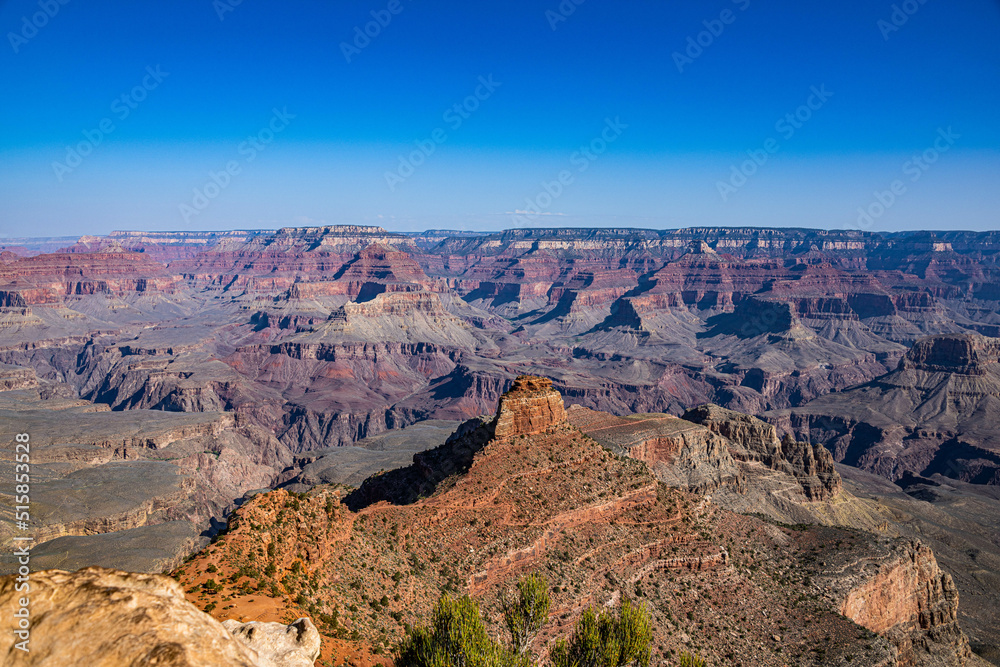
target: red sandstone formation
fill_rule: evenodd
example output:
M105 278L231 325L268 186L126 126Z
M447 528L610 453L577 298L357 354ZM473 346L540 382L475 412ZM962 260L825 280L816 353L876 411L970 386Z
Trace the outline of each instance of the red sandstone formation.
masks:
M932 660L963 663L973 657L968 641L958 624L959 595L950 575L941 570L931 550L918 543L912 543L899 552L873 563L849 580L830 577L830 581L838 591L842 614L866 628L889 638L898 651L899 666L920 664Z
M340 226L302 229L284 228L273 234L260 234L243 238L224 238L204 252L189 258L172 262L172 269L186 275L197 284L214 286L229 290L239 289L254 292L279 292L288 289L298 282L324 281L332 280L351 263L357 261L359 252L372 245L408 248L412 245L408 237L372 227Z
M64 306L67 292L75 298L174 288L180 291L170 316L196 313L199 305L185 302L192 288L210 287L209 304L230 308L207 316L219 324L216 332L176 328L192 348L211 340L238 338L256 358L258 346L301 333L334 346L362 339L436 345L449 360L432 364L435 370L370 400L362 387L351 388L360 400L348 410L360 423L402 423L395 420L477 414L494 396L468 394L477 386L494 387L519 372L545 369L576 403L614 412L660 410L677 414L706 401L751 413L797 407L831 392L872 380L895 367L907 344L926 333L966 328L1000 332L988 302L1000 281L980 253L998 241L993 234L888 240L875 234L797 230L518 230L495 235L395 234L373 227L321 227L270 232L192 233L116 233L107 238L83 237L75 250L111 249L142 250L138 253L78 253L15 261L0 267L8 282L16 265L20 282L0 289L0 327L30 341L41 327L45 339L67 339L108 330L108 317L87 306L84 316L65 310L56 318L26 310L32 302ZM148 258L171 247L183 250L167 271L183 274L185 282L166 284ZM386 373L409 378L417 359L396 355ZM232 347L207 356L230 358L238 369L247 355ZM433 388L440 384L469 387L447 397ZM398 405L401 398L433 394L442 398ZM88 376L93 367L43 371ZM76 277L52 264L81 263ZM163 314L137 314L124 320L162 320ZM516 368L495 362L501 352Z
M17 260L0 265L0 326L19 347L37 341L85 341L99 331L128 346L133 326L157 326L172 343L156 349L204 350L198 369L225 358L239 375L221 388L217 372L185 371L187 398L130 394L126 405L237 405L221 394L257 396L272 374L255 371L294 366L284 351L316 343L346 359L363 339L382 346L375 380L355 368L308 369L308 378L274 390L286 401L308 396L349 415L343 429L319 429L306 446L347 443L390 424L401 425L423 417L464 417L480 413L509 379L521 372L546 372L574 403L612 412L665 411L675 414L707 402L751 413L799 407L814 399L877 378L894 368L908 345L923 334L972 329L1000 333L995 317L1000 279L985 253L999 241L997 235L959 233L890 239L876 234L798 230L518 230L496 234L393 234L380 228L343 226L228 233L116 233L108 237L83 237L75 250L120 250L141 252L78 252ZM98 372L129 379L130 387L163 385L134 378L141 366L91 352L81 355L81 343L56 344L67 348L57 369L43 355L13 347L0 360L32 364L49 377L90 378ZM109 301L104 296L171 293L148 311ZM102 381L99 393L87 381L79 385L88 397L122 396L125 392ZM317 395L336 385L338 392L359 397L349 405ZM170 247L179 254L166 271L148 258L167 255ZM267 426L297 418L268 411ZM70 307L56 311L31 311L31 303ZM220 398L206 403L191 398L198 392ZM314 418L313 408L287 412ZM302 432L301 424L287 423L292 432ZM263 348L275 357L261 361Z
M552 427L566 423L566 413L561 395L553 389L550 379L528 376L518 376L510 390L501 397L497 413L491 428L496 438L507 438L539 434Z
M796 438L754 452L703 426L650 419L651 438L636 430L634 455L650 462L656 475L680 488L705 491L745 512L766 492L765 513L790 523L807 514L827 522L864 513L841 499L818 444L827 445L837 459L909 485L918 472L921 497L958 496L926 511L970 512L962 521L993 515L982 497L962 505L967 483L997 484L995 346L973 335L1000 336L1000 233L879 234L843 231L741 229L619 230L523 229L494 234L436 232L404 236L369 227L321 227L270 232L118 234L81 240L72 252L26 258L0 255L0 362L33 370L40 394L78 397L120 410L233 411L241 424L277 434L283 447L297 452L353 443L363 437L430 418L461 420L492 410L511 380L521 374L546 375L569 403L616 415L657 412L678 415L707 402L754 415L772 412L773 421ZM0 385L13 393L34 389L26 371L0 374ZM993 546L946 533L958 554L992 553ZM961 555L970 572L987 556ZM874 509L861 526L885 520ZM222 461L235 479L240 465ZM421 457L427 473L434 455ZM935 515L934 525L952 525Z
M0 305L10 307L47 304L61 304L66 297L102 293L119 295L138 292L171 292L175 290L177 281L162 265L141 254L109 251L89 254L50 254L17 259L0 267Z

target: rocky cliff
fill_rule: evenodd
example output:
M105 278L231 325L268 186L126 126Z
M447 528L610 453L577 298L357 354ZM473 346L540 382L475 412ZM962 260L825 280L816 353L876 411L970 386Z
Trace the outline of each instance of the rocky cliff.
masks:
M236 412L238 437L225 448L217 437L182 445L183 476L222 492L201 505L221 509L244 482L277 483L297 476L290 454L354 443L362 438L430 418L462 421L493 410L503 390L518 375L545 375L570 403L618 417L635 413L681 414L706 403L768 418L794 438L753 455L704 425L649 420L651 437L637 432L629 448L678 488L711 490L714 500L787 522L811 520L876 527L888 520L874 502L844 502L826 477L821 453L798 442L827 444L835 459L872 470L905 486L914 476L996 487L997 365L986 336L1000 336L1000 234L959 232L883 234L796 229L568 230L523 229L491 234L459 233L395 234L379 228L319 227L268 232L123 234L84 240L70 253L23 257L65 246L10 240L22 249L0 255L0 362L28 369L2 376L11 391L37 377L40 392L52 391L124 412ZM115 544L135 544L163 523L139 525L136 503L105 517L67 517L64 540L101 539L77 533L108 520L126 529ZM177 501L170 479L150 472L161 500ZM113 463L156 472L167 462L141 459ZM173 452L129 445L131 453L169 457ZM97 450L60 446L77 462ZM103 479L81 471L72 488ZM940 488L927 486L913 492L940 496Z
M958 592L950 575L941 570L931 550L918 542L895 544L879 557L845 563L838 568L846 577L824 577L823 581L830 584L843 614L860 625L890 639L897 653L897 664L901 667L916 665L961 665L973 659L968 640L958 625Z
M170 274L164 266L139 253L117 252L107 249L102 252L83 254L49 254L22 258L0 265L0 305L11 306L61 304L66 297L89 295L101 293L123 295L127 293L162 292L174 292L177 285L177 277Z
M1000 449L995 442L996 421L1000 414L1000 340L975 334L947 335L928 337L917 342L892 371L868 383L818 399L799 408L769 413L767 419L799 437L825 444L837 460L897 480L909 473L927 477L936 474L978 484L1000 484Z
M887 235L809 230L516 230L495 234L396 234L377 227L333 226L259 232L165 233L118 232L108 237L84 237L71 253L7 260L0 269L0 326L10 344L62 347L58 356L0 346L0 362L31 365L40 375L77 384L106 370L95 356L56 341L98 336L123 347L153 331L175 344L162 349L199 351L205 363L226 360L238 374L218 384L219 373L185 369L185 388L175 390L173 381L144 383L116 371L106 385L129 377L127 386L80 392L89 398L124 405L184 410L227 409L266 397L295 404L291 410L264 408L260 425L272 429L287 418L290 438L305 434L305 447L340 444L419 418L464 419L485 410L492 397L457 391L455 377L478 376L474 384L491 385L496 375L505 382L522 373L548 374L572 402L609 412L666 411L675 414L707 402L750 413L798 407L811 400L872 380L894 369L907 346L923 335L975 331L999 333L1000 275L983 251L997 241L994 234ZM330 346L367 340L447 347L448 362L437 356L429 362L390 350L378 353L385 366L377 389L341 368L312 369L289 385L257 369L290 367L279 344L299 335ZM314 408L338 400L336 394L358 397L337 411L349 415L349 424L333 424ZM260 345L275 356L258 364Z
M778 438L774 427L750 416L709 405L689 411L681 418L660 414L641 414L619 417L575 406L568 410L569 422L606 447L645 462L662 482L672 487L699 493L710 493L714 501L732 511L758 513L786 523L808 522L878 529L889 519L886 512L843 492L842 481L830 454L820 446Z
M74 568L94 564L149 571L167 570L208 541L203 535L248 491L272 485L281 470L292 464L291 453L272 435L229 414L200 413L196 414L146 410L109 411L107 407L76 399L66 386L47 382L34 388L0 392L0 432L11 441L14 433L29 432L31 439L32 492L31 533L35 540L33 562L37 566ZM0 560L0 572L14 571L17 565L10 556L13 535L18 534L11 514L0 518L0 544L6 546ZM11 448L0 454L0 465L14 471L14 452ZM13 488L0 489L2 502L13 502ZM122 549L126 545L143 548Z
M927 337L916 342L910 350L900 361L899 370L916 370L928 372L937 372L956 373L966 375L986 375L1000 360L1000 339L968 334L966 335L947 335Z
M724 486L743 488L745 480L736 460L729 450L730 443L725 439L691 422L668 415L646 414L619 417L573 405L568 411L570 423L604 446L612 450L642 461L647 464L661 481L670 486L700 493L710 493Z
M31 573L30 591L18 591L16 576L0 577L0 628L0 659L10 667L86 665L96 667L118 667L122 665L156 665L166 667L312 667L320 652L320 637L310 620L303 618L290 625L274 623L220 623L185 600L183 591L177 582L165 576L137 574L89 567L72 574L58 569ZM23 638L16 635L19 600L30 595L30 632ZM28 652L16 647L25 638Z
M36 373L32 369L6 364L0 364L0 391L6 391L31 388L39 386Z
M796 479L808 499L818 501L829 500L842 490L841 478L835 469L832 454L821 445L797 442L789 436L779 439L775 427L756 418L712 405L692 409L683 415L683 419L700 424L726 438L730 444L730 452L737 460L759 462L773 470L784 472Z

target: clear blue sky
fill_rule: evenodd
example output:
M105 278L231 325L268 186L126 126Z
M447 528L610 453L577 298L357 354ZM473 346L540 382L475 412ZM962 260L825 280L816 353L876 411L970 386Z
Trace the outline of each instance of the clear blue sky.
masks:
M867 228L998 228L1000 198L1000 1L980 0L908 0L916 12L892 25L893 2L873 0L809 3L786 0L563 1L574 12L560 16L560 1L314 0L193 0L109 2L105 0L8 0L0 3L0 91L0 236L102 233L115 229L208 229L326 223L375 223L398 229L624 224L654 227L698 225L781 225L849 228L897 180L906 188ZM390 19L368 43L343 54L374 13ZM114 128L74 167L66 149L94 138L102 125ZM910 159L931 148L948 127L953 134L935 163L915 166ZM749 158L747 150L768 158L744 183L731 170ZM418 147L435 147L411 173L399 161ZM776 124L811 100L805 122ZM603 151L579 152L603 134L612 140ZM469 110L448 112L478 90ZM514 219L532 200L538 213ZM824 85L830 99L809 97ZM270 123L281 130L266 144ZM243 143L254 134L262 151ZM273 120L274 109L296 117ZM220 177L231 162L238 174Z

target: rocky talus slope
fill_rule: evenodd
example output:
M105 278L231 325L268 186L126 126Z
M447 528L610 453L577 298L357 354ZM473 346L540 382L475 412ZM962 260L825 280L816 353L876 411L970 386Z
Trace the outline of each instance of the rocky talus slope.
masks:
M697 650L718 665L979 665L954 617L957 600L947 575L940 574L929 551L911 542L833 526L788 526L733 513L706 496L659 483L647 463L610 451L572 424L574 410L560 411L561 398L542 378L520 377L501 400L495 418L470 421L446 445L416 456L412 467L375 476L355 491L322 485L303 495L277 491L257 496L234 512L227 534L176 573L192 600L221 619L283 621L308 613L325 637L323 660L384 663L389 645L402 634L404 624L421 621L442 591L468 592L482 601L490 623L499 633L497 595L526 573L542 572L553 587L553 615L533 647L542 654L556 637L566 634L586 605L614 605L626 596L645 602L653 618L655 658L668 660L682 650ZM703 426L684 421L721 444L724 438ZM790 484L802 488L796 474L774 470Z
M320 637L312 623L304 617L292 624L220 623L185 600L182 588L168 576L136 574L90 567L73 573L53 569L31 573L30 592L18 591L16 576L0 577L0 662L11 667L66 667L72 665L94 667L148 666L177 667L312 667L320 649ZM31 626L25 651L16 647L23 639L15 634L20 597L30 595Z

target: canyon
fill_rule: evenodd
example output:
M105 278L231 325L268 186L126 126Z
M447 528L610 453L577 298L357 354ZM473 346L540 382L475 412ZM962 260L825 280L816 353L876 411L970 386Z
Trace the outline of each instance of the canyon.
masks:
M791 409L893 372L912 344L926 335L1000 334L996 256L1000 238L995 233L879 234L845 231L740 229L640 230L523 229L491 234L432 232L405 235L371 227L320 227L263 232L161 233L118 232L106 237L84 237L63 252L22 257L8 251L0 267L2 363L33 368L43 378L69 383L80 397L120 409L223 410L246 414L298 451L336 446L427 419L463 420L490 409L513 376L523 371L551 377L570 402L610 412L661 411L677 414L707 402L754 415Z
M913 581L943 600L957 590L961 611L926 612L944 602L921 602L906 615L956 618L982 655L1000 653L997 584L1000 579L1000 458L994 425L1000 412L1000 232L880 233L799 229L518 229L494 233L432 231L405 234L364 226L329 226L268 231L124 232L62 240L12 239L0 251L0 422L4 438L31 433L37 499L34 555L39 566L72 570L89 565L145 572L172 571L211 540L233 515L268 502L273 493L318 493L356 513L376 502L415 504L446 480L471 471L484 443L544 437L549 429L581 432L600 448L645 465L632 471L691 499L709 499L727 522L755 522L755 532L808 523L818 531L861 530L892 542L879 572ZM899 657L928 647L908 630L893 645ZM8 546L16 529L6 504L0 515L0 542ZM928 545L953 583L950 588L921 555ZM515 386L520 375L546 378L552 385ZM4 453L0 467L13 474L14 460ZM622 507L651 507L639 495Z

